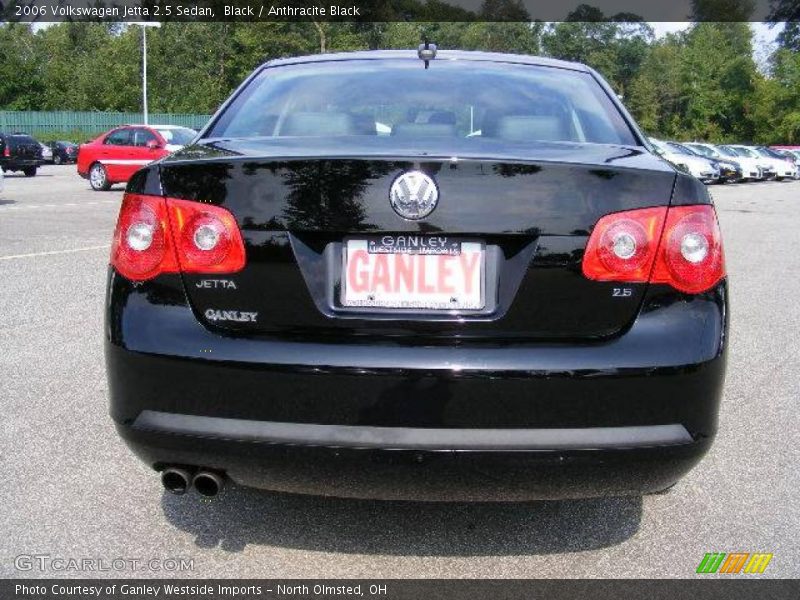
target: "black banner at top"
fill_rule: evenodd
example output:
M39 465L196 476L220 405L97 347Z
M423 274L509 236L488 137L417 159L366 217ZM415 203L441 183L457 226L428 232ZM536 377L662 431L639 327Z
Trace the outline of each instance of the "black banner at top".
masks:
M195 2L179 0L0 0L3 21L35 22L90 21L118 22L167 21L317 21L359 21L363 22L410 21L424 22L471 21L633 21L640 20L654 22L706 21L800 21L800 0L570 0L563 2L548 0L226 0L202 0Z

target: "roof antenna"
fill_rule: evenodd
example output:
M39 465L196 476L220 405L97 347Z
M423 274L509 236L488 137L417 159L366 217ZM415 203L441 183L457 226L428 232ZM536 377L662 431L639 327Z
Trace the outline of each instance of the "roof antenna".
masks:
M418 50L418 57L424 61L425 69L429 69L429 62L435 58L437 51L437 47L435 44L431 44L425 35L424 39L424 43L419 45Z

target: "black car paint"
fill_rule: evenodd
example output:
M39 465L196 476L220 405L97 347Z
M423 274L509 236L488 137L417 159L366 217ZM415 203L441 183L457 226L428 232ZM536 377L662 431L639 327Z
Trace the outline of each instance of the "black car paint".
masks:
M0 167L4 171L24 171L27 173L32 170L35 173L36 168L42 164L41 153L41 147L34 139L27 135L21 134L16 134L0 133ZM9 156L6 156L7 149Z
M543 143L532 160L498 150L492 157L432 153L410 148L364 156L350 139L322 148L287 141L267 147L260 142L202 139L195 144L138 172L128 184L128 192L202 200L226 207L236 215L246 243L248 268L226 277L237 289L197 287L206 277L167 275L136 284L109 270L106 322L106 350L112 415L123 438L142 459L158 470L171 463L218 469L240 483L279 490L353 496L490 499L551 498L651 492L670 486L701 459L716 432L718 407L724 378L728 321L726 280L701 295L685 295L663 285L621 285L586 281L579 272L584 246L595 221L605 213L646 206L703 204L711 201L700 182L667 166L644 148ZM322 256L349 234L371 232L441 233L450 235L483 234L496 248L509 281L508 296L493 314L453 319L421 314L410 317L346 314L314 297ZM692 442L602 449L580 446L546 450L468 450L382 449L189 435L155 430L145 417L151 414L182 415L270 423L414 429L500 430L539 428L568 431L597 428L634 428L680 424ZM412 165L437 177L445 199L460 176L473 177L462 210L448 210L445 202L423 223L393 218L385 196L388 180ZM555 208L531 220L501 204L478 230L472 215L501 189L511 196L544 184L576 211L561 213ZM261 322L221 326L203 319L204 308L257 309ZM631 287L632 295L615 304L614 287Z
M412 148L391 158L335 158L357 152L343 141L338 149L313 146L313 140L302 140L276 147L271 143L256 144L213 143L209 155L223 149L225 158L212 161L198 160L206 149L202 144L191 149L192 160L186 161L179 152L160 163L161 192L166 196L208 202L225 207L237 217L249 258L245 271L224 277L235 284L237 292L201 286L204 276L184 276L189 296L201 321L205 310L223 303L227 309L259 312L258 323L225 323L228 328L251 333L292 333L306 337L348 330L355 335L387 335L528 338L609 336L629 325L639 307L646 285L623 286L631 293L626 297L613 296L618 283L588 281L581 273L581 254L591 227L603 214L639 207L645 197L651 206L668 204L675 174L643 150L595 145L551 144L536 148L541 161L486 160L460 154L458 160L431 157L414 161ZM339 256L345 236L381 232L479 236L485 239L497 270L497 304L493 310L471 315L416 314L400 322L395 314L363 313L336 304L339 275L326 269L331 256ZM437 180L443 200L440 207L421 223L399 219L384 198L394 177L413 168L422 169ZM268 160L269 153L290 155L301 153L327 157ZM488 223L483 215L491 202L493 219ZM267 281L272 293L260 293Z
M70 142L51 142L46 145L51 149L53 157L52 162L70 163L77 161L78 145Z

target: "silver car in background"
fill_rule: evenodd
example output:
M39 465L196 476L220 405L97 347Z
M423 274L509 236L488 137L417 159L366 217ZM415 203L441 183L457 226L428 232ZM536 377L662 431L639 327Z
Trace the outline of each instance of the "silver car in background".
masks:
M715 166L712 162L702 157L697 155L673 142L664 141L653 138L648 138L656 150L659 156L692 175L704 183L712 183L717 181L720 177L719 168Z
M767 175L762 162L758 156L744 148L740 148L728 145L716 145L715 148L722 154L739 162L745 172L745 179L753 181L760 181L765 179Z

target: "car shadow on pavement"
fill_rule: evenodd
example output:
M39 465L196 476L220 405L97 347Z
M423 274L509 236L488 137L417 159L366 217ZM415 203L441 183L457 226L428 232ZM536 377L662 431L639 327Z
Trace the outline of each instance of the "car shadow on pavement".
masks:
M602 548L624 542L638 532L642 511L642 498L637 496L581 500L502 503L452 503L358 500L275 493L229 485L219 497L207 502L195 493L177 497L164 491L162 510L172 525L195 536L195 544L201 548L218 548L230 552L240 552L248 545L263 545L316 551L367 554L438 556L530 555L571 552Z

